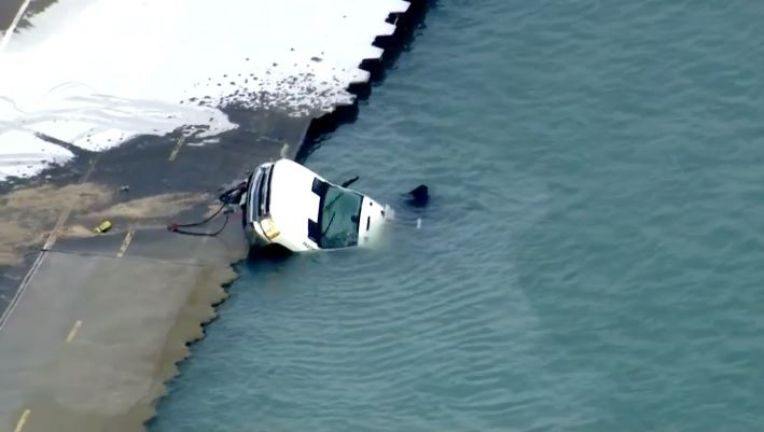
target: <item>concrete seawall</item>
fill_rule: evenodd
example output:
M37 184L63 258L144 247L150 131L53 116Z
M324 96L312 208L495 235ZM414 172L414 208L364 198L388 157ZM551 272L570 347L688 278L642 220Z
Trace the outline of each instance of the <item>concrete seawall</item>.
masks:
M190 355L188 344L204 336L203 325L216 317L214 307L226 298L224 287L235 279L231 264L246 258L247 247L241 233L240 215L234 214L219 237L187 237L168 232L165 227L168 222L199 220L210 213L219 186L241 176L258 164L281 157L305 159L317 138L358 115L358 105L340 106L330 114L295 117L274 110L258 111L228 107L227 114L240 128L224 133L215 146L196 145L194 135L181 130L163 137L145 136L103 153L81 153L71 165L49 169L41 176L0 192L0 312L0 430L29 431L136 431L154 415L154 404L165 392L164 383L177 374L177 362ZM390 15L389 22L398 28L392 36L378 39L375 44L386 50L382 58L362 62L361 67L371 72L372 79L382 79L384 67L395 59L423 16L427 2L415 0L405 14ZM92 228L105 218L115 226L108 234L94 236ZM370 95L370 81L351 86L350 91L362 98Z

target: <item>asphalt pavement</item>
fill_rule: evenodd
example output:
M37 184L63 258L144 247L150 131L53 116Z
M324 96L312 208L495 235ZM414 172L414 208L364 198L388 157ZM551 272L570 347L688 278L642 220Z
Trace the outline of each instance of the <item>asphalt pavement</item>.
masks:
M118 148L79 160L41 187L38 181L20 188L37 193L43 203L69 190L83 190L76 197L91 196L89 200L64 200L51 209L28 206L8 214L10 205L0 208L0 217L19 219L14 228L34 226L42 233L37 243L23 245L19 263L8 266L0 285L7 303L0 324L0 430L19 431L141 431L144 422L153 416L153 404L164 393L164 383L177 372L175 364L189 354L186 344L202 336L202 324L214 317L214 305L225 298L224 286L236 277L230 264L246 258L247 250L239 213L232 214L224 231L217 237L189 237L167 231L168 223L201 220L216 207L215 198L222 185L242 176L261 163L284 156L295 158L311 119L295 118L271 113L249 113L238 129L222 135L219 143L197 146L182 135L139 138ZM98 235L91 230L105 219L114 226L107 234ZM222 215L200 230L216 230L225 221Z

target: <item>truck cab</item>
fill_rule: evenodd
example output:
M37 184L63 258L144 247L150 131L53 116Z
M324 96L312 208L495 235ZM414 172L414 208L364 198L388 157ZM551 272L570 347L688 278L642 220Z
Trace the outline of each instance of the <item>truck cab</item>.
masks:
M251 248L276 244L294 252L372 246L380 239L390 211L371 198L357 191L331 183L307 168L289 159L283 159L260 165L250 176L244 204L243 221L245 231Z

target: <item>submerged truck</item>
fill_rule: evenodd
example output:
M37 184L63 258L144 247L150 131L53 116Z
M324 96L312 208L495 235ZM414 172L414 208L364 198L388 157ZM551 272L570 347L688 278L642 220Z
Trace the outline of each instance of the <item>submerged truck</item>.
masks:
M371 246L379 240L388 221L392 219L393 213L390 208L361 193L346 187L351 181L341 185L332 183L300 164L288 159L261 164L248 178L246 192L243 201L242 223L250 246L254 248L271 245L278 245L294 252Z

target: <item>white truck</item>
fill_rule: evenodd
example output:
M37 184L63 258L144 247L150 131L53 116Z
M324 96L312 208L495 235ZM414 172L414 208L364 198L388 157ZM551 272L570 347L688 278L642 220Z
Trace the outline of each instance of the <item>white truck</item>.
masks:
M276 244L294 252L371 246L380 239L385 226L393 215L391 209L354 190L331 183L305 167L291 160L283 159L260 165L249 177L243 203L243 224L251 248Z

